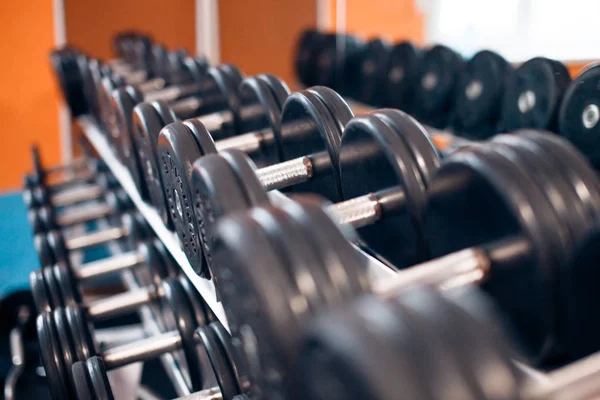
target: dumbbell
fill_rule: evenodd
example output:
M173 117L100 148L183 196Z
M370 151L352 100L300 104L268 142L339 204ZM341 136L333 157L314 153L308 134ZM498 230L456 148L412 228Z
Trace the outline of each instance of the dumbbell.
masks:
M178 400L236 400L249 399L243 393L247 388L245 370L236 349L233 345L231 337L220 322L216 321L199 328L198 332L200 344L207 354L218 384L218 387L203 390L177 399ZM107 376L105 364L100 357L95 356L83 361L74 362L72 370L77 398L89 398L95 400L114 399Z
M119 217L120 223L113 226L92 232L72 237L65 238L60 231L54 230L48 232L35 235L34 240L34 245L42 266L51 266L62 260L67 260L71 251L88 249L97 246L104 245L113 241L125 239L128 248L134 248L140 241L149 236L151 231L144 219L139 213L125 213Z
M194 216L194 207L198 208L197 201L203 197L197 195L191 183L192 165L197 159L209 157L218 150L235 148L243 150L261 165L276 165L264 169L275 172L269 176L284 178L277 183L277 189L295 184L294 190L319 192L334 200L338 199L340 194L337 176L337 155L342 129L353 115L344 100L332 90L324 87L317 87L289 95L283 106L280 121L271 123L272 128L248 133L214 143L210 134L198 120L192 120L169 124L161 130L157 142L157 160L155 166L146 170L161 173L160 178L146 179L151 191L155 192L155 206L165 220L172 219L185 253L194 269L204 277L208 272L204 264L201 243L204 227ZM224 207L237 207L241 200L243 204L256 204L257 199L265 198L264 189L260 188L261 194L240 193L234 186L238 180L251 180L254 173L245 160L237 161L240 157L230 160L238 176L225 166L227 175L216 177L214 192L220 195L228 193L222 200ZM303 167L305 173L309 156L313 159L312 178L308 184L300 184L310 176L297 174ZM267 184L267 190L275 188L272 181ZM294 159L281 165L275 163ZM295 158L302 155L309 155L303 158Z
M97 355L108 371L137 362L148 360L169 352L183 350L191 385L190 390L197 391L201 389L204 379L201 367L201 358L197 348L201 338L195 333L197 328L206 324L208 319L205 305L195 289L189 283L181 284L186 278L182 277L177 279L169 278L161 282L161 307L169 324L168 328L173 330L130 344L100 351L95 348L92 329L78 308L69 306L42 313L37 318L37 330L41 352L41 356L48 380L52 397L58 399L75 398L74 385L74 378L71 373L71 366L77 361L84 361Z
M587 354L597 349L597 335L579 333L598 331L597 324L582 312L573 311L592 308L597 300L591 282L597 282L597 272L589 270L593 257L579 258L579 254L594 248L594 228L598 223L600 203L600 185L592 170L568 143L543 133L524 132L519 135L501 135L485 146L481 145L450 156L430 181L428 202L423 214L427 245L433 257L442 257L402 271L393 279L377 288L382 294L413 281L448 286L477 282L497 301L512 322L531 358L540 363L556 356L575 357ZM228 275L240 277L240 262L247 267L240 254L251 249L230 246L219 259L219 235L224 233L217 227L217 236L212 238L213 256L218 267L213 270L219 287L231 285ZM335 228L326 228L327 213L314 210L309 213L301 207L283 205L283 209L305 224L306 235L322 242L335 235ZM361 260L351 261L352 249L348 245L344 255L328 256L331 260L341 260L324 267L331 270L330 276L342 276L335 268L344 265L344 285L358 289L366 278ZM267 250L255 243L251 248L263 257ZM282 246L283 232L273 236L277 246ZM342 249L343 241L335 244L327 241L327 248ZM226 276L227 282L219 282L220 276ZM253 277L244 277L244 281L253 282ZM315 232L327 232L323 238ZM275 266L270 260L265 265ZM309 258L306 248L303 253Z
M454 95L459 75L464 66L464 59L453 50L443 45L437 45L425 51L420 66L420 70L414 94L412 107L408 111L420 121L437 129L443 129L448 125L454 105Z
M191 176L191 202L196 211L191 218L197 226L206 264L202 266L202 276L208 276L208 268L212 267L211 252L215 222L230 212L270 203L266 190L308 181L303 191L317 193L341 202L333 206L339 219L359 229L362 244L378 256L401 268L423 260L427 257L426 248L422 235L421 221L429 180L439 167L439 156L427 133L414 119L398 110L383 109L370 114L356 117L347 123L330 163L338 173L325 182L312 183L313 178L319 179L319 166L315 168L315 157L304 157L256 170L251 161L241 154L232 151L204 157L196 161ZM398 247L398 242L406 244Z
M384 106L399 109L410 113L411 106L414 100L414 93L418 80L418 75L420 70L423 57L423 51L410 42L406 41L402 41L393 45L389 53L383 77L382 102Z
M507 81L502 109L501 130L506 131L530 128L548 130L556 133L557 129L559 108L566 89L572 80L565 65L559 61L542 57L537 57L529 60L517 68Z
M357 50L355 55L350 55L346 62L347 73L345 77L345 85L348 89L348 95L364 103L376 106L381 106L384 100L382 94L384 91L384 77L391 48L391 44L385 40L378 38L374 38Z
M599 82L599 78L600 65L596 64L592 64L586 68L571 82L564 95L560 108L558 118L558 133L572 142L581 152L587 156L589 161L597 168L600 166L599 148L598 146L600 134L600 103L596 96L596 89Z
M104 200L100 203L91 205L86 204L70 207L67 211L60 213L55 210L52 206L46 205L39 208L33 208L28 211L28 219L34 234L44 233L53 230L58 230L111 217L118 216L122 213L132 209L133 205L127 194L121 189L107 192L102 195Z
M76 268L72 266L69 257L64 257L58 260L55 264L46 266L39 270L32 271L29 277L29 281L38 311L50 311L58 307L63 307L67 305L81 304L83 300L79 285L99 278L129 270L139 270L141 266L145 267L152 282L157 282L166 277L176 275L177 268L161 242L157 240L150 241L146 240L137 244L136 249L131 251L83 264ZM88 305L88 313L92 316L103 316L107 311L106 307L96 307ZM138 301L143 294L139 293L134 301Z
M454 110L452 114L450 124L454 133L472 139L486 139L499 132L498 128L502 115L502 103L509 76L514 72L511 66L501 55L489 50L483 50L475 54L466 64L459 75L454 101Z
M279 117L282 105L289 93L287 86L276 77L266 74L262 74L255 77L246 78L235 90L231 87L232 92L228 93L229 103L228 110L214 114L205 115L197 118L194 123L199 125L201 120L213 129L210 134L224 134L228 135L253 132L221 143L225 146L239 146L246 147L256 145L260 129L265 131L263 137L279 129ZM129 142L123 141L123 149L132 148L137 149L138 161L140 166L136 168L134 157L129 157L131 172L139 189L148 191L151 202L157 207L164 222L169 226L169 216L164 205L165 201L160 176L157 167L161 163L156 152L156 144L161 129L169 123L177 121L174 113L163 102L141 103L135 109L133 115L132 138L134 145Z
M591 356L550 372L540 377L531 377L514 364L515 352L507 340L491 323L500 322L499 316L488 310L473 310L486 300L479 293L460 291L439 292L429 289L412 287L385 300L366 295L342 312L325 313L312 321L301 341L297 371L303 398L312 400L357 398L384 399L430 399L437 394L445 399L451 392L461 399L579 400L595 398L600 392L598 383L600 352ZM341 336L346 340L340 346Z

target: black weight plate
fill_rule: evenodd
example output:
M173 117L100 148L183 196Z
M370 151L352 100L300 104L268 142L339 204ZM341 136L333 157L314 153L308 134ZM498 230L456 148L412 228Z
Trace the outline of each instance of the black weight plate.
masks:
M290 300L299 295L287 278L284 267L269 239L255 222L243 215L223 218L218 225L214 248L214 256L220 267L215 272L221 290L220 294L232 335L240 340L249 366L252 383L266 398L280 398L290 386L290 378L285 372L289 370L291 353L295 352L300 325L297 320Z
M239 127L241 130L231 132L233 135L265 129L272 131L279 131L281 127L280 123L281 117L281 107L278 102L268 84L254 77L249 77L244 80L238 89L238 93L241 103L241 109L240 107L242 125ZM261 152L254 152L252 155L256 157L259 163Z
M522 165L527 168L550 202L564 229L557 229L557 232L570 236L562 240L569 243L567 251L571 252L575 243L583 238L590 227L589 221L586 215L583 203L576 191L569 181L560 164L552 162L552 156L534 141L520 135L505 135L494 136L493 143L505 143L512 147L514 151L521 155Z
M339 296L342 300L354 297L369 290L369 281L367 275L367 269L364 259L360 258L349 241L356 241L354 230L346 226L338 226L334 221L335 216L328 215L324 208L328 203L318 196L310 195L296 195L293 202L287 202L279 207L294 219L321 257L320 265L325 266L325 270Z
M204 377L202 373L202 363L196 345L195 339L196 319L189 300L179 281L172 279L168 279L163 282L162 287L165 294L164 301L167 307L171 312L178 331L181 337L181 347L186 361L187 369L191 383L190 391L197 391L202 389Z
M422 219L425 202L426 187L419 168L408 147L402 138L403 132L409 129L419 129L417 125L404 127L402 131L396 131L393 126L386 124L388 117L373 114L356 117L349 123L344 131L340 153L340 172L343 195L345 200L385 190L398 190L404 193L406 207L381 217L377 222L358 229L362 240L372 251L385 258L393 265L400 269L414 264L424 259L426 255L422 232Z
M74 362L83 360L77 359L74 342L72 338L66 318L65 312L63 308L57 308L52 313L54 328L57 334L57 338L60 344L61 354L69 385L74 389L74 383L71 372L72 366Z
M314 86L306 90L318 96L331 113L334 120L339 129L340 135L346 125L354 116L353 112L345 100L337 93L333 90L329 88L321 86Z
M516 399L522 383L516 367L510 357L511 353L496 336L483 321L478 320L471 315L456 302L437 291L418 288L401 293L393 300L397 303L402 305L404 312L410 310L429 327L428 332L435 334L450 352L455 364L454 368L458 369L471 387L476 398L497 398Z
M34 242L34 247L38 256L41 266L52 265L55 261L53 252L48 242L47 235L43 234L35 234L33 242Z
M80 304L82 303L82 297L78 289L70 268L67 263L59 261L59 262L52 266L46 268L51 268L53 277L59 290L63 305Z
M506 269L492 267L491 278L483 284L483 288L492 296L511 319L531 357L539 361L549 354L555 333L555 300L553 290L556 274L556 262L559 257L559 251L553 247L558 241L555 235L557 221L543 194L531 177L521 171L517 165L497 153L481 148L472 148L470 157L466 152L460 157L452 157L452 166L465 175L462 188L435 196L435 201L431 201L425 215L426 225L435 234L429 242L432 255L440 255L471 246L489 243L504 238L518 236L523 237L531 243L532 253L529 260L524 260L518 268ZM452 216L448 213L462 212L458 222L462 229L444 232L448 227L447 223L459 215ZM453 206L448 208L441 205L444 200ZM444 175L441 168L434 181ZM494 210L493 217L489 211ZM486 216L480 216L483 211Z
M147 189L144 183L142 175L142 166L137 148L137 144L133 137L133 124L132 120L133 108L138 102L132 98L128 91L123 88L119 88L113 94L111 98L111 104L114 109L118 128L120 132L120 144L121 152L124 158L123 160L125 165L129 171L136 187L143 199L148 199L148 194Z
M321 259L319 253L304 236L302 231L289 215L275 207L252 208L248 214L263 230L280 258L283 271L295 287L295 291L299 292L301 296L297 300L302 306L300 321L319 312L329 304L339 303L339 297L335 291L327 275L325 266L321 264Z
M275 139L280 149L282 162L304 156L311 156L315 170L314 176L307 182L295 185L292 189L299 192L319 193L334 202L340 201L341 197L337 167L338 163L338 151L341 140L341 129L329 110L315 93L305 90L291 95L285 103L282 113L282 124L281 135Z
M39 313L46 312L50 312L53 307L47 293L46 285L45 284L43 275L41 270L35 270L30 273L29 278L29 282L36 309Z
M315 30L311 29L306 29L301 34L296 44L294 64L296 76L298 77L299 81L305 85L309 86L314 84L314 79L311 79L315 72L314 67L311 62L314 58L314 54L317 48L314 45L323 35Z
M192 284L188 278L182 273L178 278L179 282L187 297L191 306L190 311L194 315L196 326L203 326L207 324L210 320L209 315L210 313L210 309L196 288Z
M134 108L133 119L133 136L140 160L140 164L145 185L148 191L151 203L156 207L159 212L162 221L171 229L172 226L166 206L166 201L163 188L162 178L159 169L160 164L156 147L158 140L159 133L163 126L162 120L152 105L148 103L141 103Z
M213 371L220 389L222 398L225 399L229 399L241 392L235 380L235 377L230 367L223 348L219 343L218 339L214 331L208 326L204 326L198 330L202 345L206 351Z
M519 131L520 135L525 136L536 142L540 146L546 149L552 158L553 162L564 167L564 171L569 175L569 180L580 195L580 199L584 202L589 218L595 224L600 223L600 183L595 172L578 151L568 142L554 135L549 135L533 131Z
M433 175L439 169L440 163L440 155L429 134L416 120L409 115L399 110L385 109L380 109L373 113L381 118L384 115L385 121L397 131L402 139L409 148L418 166L422 176L423 182L426 186Z
M256 168L252 161L243 152L236 150L226 150L219 153L219 156L225 159L236 175L238 181L239 187L243 189L244 193L249 204L252 206L264 205L270 203L269 198L255 172Z
M40 353L51 395L56 399L66 399L72 396L69 384L69 379L68 375L70 372L66 370L58 338L58 334L54 325L52 313L46 312L39 314L36 320L36 327L40 349Z
M600 86L600 65L594 65L583 72L571 83L566 91L559 111L558 130L560 135L570 140L582 153L586 155L595 166L598 166L600 162L600 124L597 123L600 118L600 92L598 89Z
M519 162L518 155L511 149L495 145L492 149L485 154L488 159L498 163L496 168L502 168L508 173L513 173L515 182L526 182L522 190L534 211L531 218L538 220L538 224L542 227L540 238L548 250L549 262L539 267L537 274L539 279L547 288L545 301L546 315L540 314L534 314L544 319L548 326L545 339L546 343L538 343L528 352L533 353L537 360L544 360L551 356L555 355L560 346L558 332L558 303L559 299L558 272L567 256L568 247L565 241L569 234L564 232L567 228L561 224L549 201L540 187L536 185L535 177L531 176ZM514 323L525 338L527 326L531 324L531 318L528 318L528 325L518 325L519 321ZM501 284L493 278L484 284L487 288L492 285ZM509 295L515 301L514 291ZM552 346L546 346L549 342Z
M62 299L60 290L57 283L54 278L52 270L52 265L47 267L43 267L41 271L43 276L45 285L47 290L47 295L50 301L52 308L64 306Z
M391 306L395 308L400 318L404 318L411 323L410 328L424 342L418 341L415 345L421 344L418 350L423 355L419 358L422 369L428 371L429 381L428 386L434 399L443 399L447 396L463 399L478 399L483 397L478 388L475 377L476 371L470 371L465 365L464 355L460 353L459 349L471 343L458 341L455 333L464 327L456 327L449 322L453 320L451 314L432 320L431 315L437 316L438 305L430 298L429 291L411 288L393 297L389 301Z
M408 356L410 343L413 339L405 324L383 305L381 300L370 296L363 296L350 306L336 312L319 317L310 323L301 341L299 368L300 386L306 393L305 397L317 400L348 400L371 399L375 400L408 399L431 399L427 394L427 383L421 380L421 372L411 364L411 360ZM356 309L364 306L373 307L371 322L357 316Z
M174 259L170 252L166 248L160 239L154 238L151 245L154 251L158 253L161 261L161 266L159 270L159 274L164 278L169 277L174 277L180 274L180 267ZM156 281L157 283L160 277L156 275Z
M503 108L502 127L505 132L524 128L545 129L556 132L558 109L569 79L567 70L560 71L554 61L543 57L538 57L530 60L522 65L512 74L507 83Z
M434 127L440 129L445 128L454 105L454 94L459 74L463 67L464 62L460 55L448 47L440 45L436 45L424 53L417 84L413 101L414 101L412 112L417 119Z
M290 94L290 90L287 84L282 80L278 77L272 74L260 74L255 77L264 82L268 85L272 92L279 105L279 109L281 110L285 101Z
M96 355L96 350L94 341L92 337L92 327L86 319L80 306L74 305L70 305L65 307L64 307L67 323L72 336L75 352L78 360L85 360Z
M173 262L168 259L170 256L158 238L152 241L146 241L140 242L135 250L137 254L142 256L143 260L143 264L147 270L152 283L153 284L159 284L161 280L170 276L174 270L169 268L173 268L167 264Z
M389 43L384 40L377 38L367 43L364 56L362 58L360 68L360 92L357 99L367 104L379 106L385 101L382 95L383 84L385 79L386 68L391 47Z
M132 249L136 248L137 244L147 238L154 234L145 219L139 212L135 212L133 213L126 213L120 216L122 226L126 230L127 234L124 240L127 249Z
M465 136L475 139L485 139L496 133L501 116L502 103L507 80L509 75L512 71L510 64L500 55L490 50L483 50L475 54L466 64L459 77L454 102L455 102L452 126L456 133Z
M421 63L423 56L423 52L407 40L394 45L391 49L388 58L382 89L384 98L385 106L400 109L410 113L412 108L415 85L417 81Z
M213 330L220 344L223 348L237 386L238 391L240 394L243 390L248 378L247 373L248 375L247 365L239 353L239 347L235 347L232 342L233 340L231 336L224 327L219 320L212 322L208 327Z
M79 361L74 363L71 369L72 376L74 381L75 393L75 398L82 400L97 400L94 395L94 389L90 380L89 374L88 374L85 361Z
M242 122L240 112L241 103L237 93L238 87L242 80L238 81L238 76L232 76L226 64L223 64L216 68L211 68L208 72L217 84L218 92L222 95L225 102L223 105L223 109L231 112L233 117L233 123L236 133L241 131Z
M161 101L152 101L151 104L158 114L161 119L164 127L165 126L172 123L178 121L177 117L173 111L165 102Z
M30 147L33 170L33 176L39 179L43 180L45 177L45 170L42 162L40 153L39 146L34 144Z
M110 385L104 364L101 358L97 357L92 357L86 361L86 365L91 384L93 388L94 398L98 400L114 400L113 394Z
M208 61L205 57L201 56L194 57L188 56L183 61L186 72L188 76L189 83L194 83L201 82L205 77L207 71L209 67Z
M157 149L160 162L160 170L169 214L181 243L184 252L192 265L196 265L201 262L202 254L199 237L198 226L194 221L193 196L190 184L193 162L203 155L198 146L191 131L181 122L165 126L161 131L158 140Z
M227 63L223 64L220 64L217 68L221 71L225 73L230 80L231 84L236 88L240 85L244 78L243 74L235 64Z
M194 162L191 183L193 194L193 204L196 218L194 222L197 226L203 249L205 264L191 265L200 276L209 277L209 269L214 274L216 269L222 267L214 264L212 252L214 241L215 225L220 218L235 211L248 209L251 205L246 198L245 191L241 186L233 170L223 158L215 154L209 154Z
M183 122L185 126L189 129L197 143L198 147L203 155L214 153L218 152L217 151L214 141L210 133L200 121L195 119L191 119Z

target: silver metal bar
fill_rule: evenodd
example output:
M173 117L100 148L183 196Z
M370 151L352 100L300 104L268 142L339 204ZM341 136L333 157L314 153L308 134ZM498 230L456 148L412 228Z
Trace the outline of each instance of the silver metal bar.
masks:
M57 165L44 169L44 172L47 174L63 172L68 171L72 171L76 170L80 168L87 167L89 159L82 157L83 158L78 158L67 164L63 164Z
M157 77L150 79L137 85L138 90L145 94L146 93L157 91L164 88L166 84L166 82L163 78Z
M73 204L84 201L96 199L102 196L104 189L101 185L94 185L90 184L76 187L71 189L67 189L51 196L51 202L55 208L56 207Z
M162 88L162 89L146 93L144 93L144 101L154 101L159 100L166 101L170 101L187 96L192 95L197 92L202 90L205 86L202 84L199 83L195 84L175 85Z
M67 249L71 251L99 245L107 243L113 240L121 239L128 234L127 230L122 227L114 227L95 232L67 239L65 245Z
M160 295L154 286L143 288L133 289L126 292L108 297L102 298L96 301L90 303L86 306L88 315L97 319L115 316L135 310L136 310L143 305L148 304Z
M217 386L213 388L205 389L180 398L174 400L222 400L223 398L220 390Z
M73 173L65 173L69 171L62 171L60 175L56 177L52 176L52 183L48 186L54 187L91 180L95 176L95 172L88 168L77 171Z
M218 151L233 149L237 149L246 153L251 153L259 151L263 142L263 136L260 131L258 132L253 132L219 140L214 143Z
M147 79L148 75L147 72L143 70L136 70L138 71L134 71L127 73L125 73L121 74L126 84L131 85L138 85L145 82L148 78Z
M75 270L75 276L80 280L85 280L119 272L141 265L144 261L144 256L137 251L133 251L125 253L119 254L108 258L102 259L84 264Z
M393 277L375 283L375 292L383 296L390 296L396 293L404 287L414 284L434 285L444 288L452 287L469 283L481 282L488 275L490 268L490 259L482 248L471 248L460 251L408 268L404 269Z
M307 181L313 176L313 168L312 163L308 157L304 156L299 158L294 159L256 170L256 174L266 190L268 191L276 189L279 189Z
M68 213L56 215L57 224L64 227L74 225L109 216L114 210L112 205L108 204L99 204L92 207L79 207L75 209L70 209Z
M356 228L372 224L381 218L381 208L375 195L371 193L366 195L331 205L329 208L342 224L349 224Z
M152 359L167 352L172 352L180 349L182 345L181 337L177 331L174 331L165 333L139 341L134 344L120 346L107 350L100 355L108 369L114 369L136 362L144 361Z
M202 123L209 132L212 131L221 129L222 125L233 122L233 115L231 111L223 111L209 114L195 118Z

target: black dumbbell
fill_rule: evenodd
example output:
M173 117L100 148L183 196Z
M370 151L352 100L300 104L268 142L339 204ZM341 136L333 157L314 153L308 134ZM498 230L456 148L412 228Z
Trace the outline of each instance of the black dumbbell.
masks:
M572 82L567 89L565 93L560 107L558 119L558 133L562 136L570 140L581 152L586 155L592 164L597 168L600 166L600 152L599 147L600 139L600 102L596 96L596 89L600 83L599 77L600 65L593 64L582 71Z
M37 234L54 230L60 230L65 228L111 217L117 217L124 212L132 209L133 205L129 197L122 189L117 189L119 190L107 192L102 195L103 201L96 204L86 204L70 207L66 212L57 212L51 205L46 205L39 208L33 208L28 211L28 219L34 234Z
M498 127L502 114L502 103L509 76L514 72L511 66L501 55L489 50L483 50L475 54L467 63L459 75L454 102L454 109L451 119L451 126L455 134L474 139L485 139L499 132Z
M77 117L82 115L89 111L89 106L87 103L83 89L83 80L82 73L79 62L79 52L70 47L65 47L50 51L50 63L58 82L63 97L68 106L73 117Z
M68 259L70 251L81 250L107 244L113 241L124 240L129 249L134 248L140 241L149 236L151 231L144 219L139 213L125 213L119 217L120 223L100 230L72 237L65 238L60 231L54 230L44 233L35 235L34 242L35 247L42 266L51 266L62 260Z
M414 93L413 104L410 111L419 121L438 129L443 129L448 125L451 114L453 110L455 90L460 72L464 66L464 61L460 55L446 46L436 45L424 53L421 65L417 86Z
M571 81L569 73L565 65L556 60L541 57L537 57L529 60L520 66L510 75L506 85L502 111L501 130L506 131L530 128L548 130L556 133L557 129L559 108L564 94Z
M23 188L23 201L28 209L48 206L52 208L58 208L72 205L83 202L101 199L107 192L116 190L120 185L119 181L110 173L100 173L88 183L80 183L71 185L67 188L60 190L48 190L45 185L39 185Z
M244 374L243 363L239 362L240 358L229 334L220 322L216 321L202 327L198 331L200 344L207 354L219 387L205 389L187 396L181 397L176 400L237 400L250 399L243 393L246 389L246 378ZM76 362L72 369L77 397L96 400L113 399L112 390L107 378L105 364L100 357L94 356L85 361Z
M347 78L348 85L354 85L354 90L351 91L352 97L364 103L375 106L381 106L386 99L383 95L385 87L385 74L387 71L387 65L391 49L391 44L385 40L376 37L367 43L354 59L348 60L347 64L349 71Z
M74 378L71 372L72 363L86 360L97 355L108 371L136 362L152 359L166 353L182 350L185 357L186 364L191 383L191 390L196 391L202 389L204 378L201 367L201 357L197 347L200 341L200 336L196 334L196 329L206 324L208 318L205 305L195 289L188 283L182 284L183 277L178 279L167 279L161 282L161 301L165 316L165 320L170 322L168 328L173 330L130 344L100 351L95 347L92 330L85 318L78 308L69 306L42 313L37 318L37 331L40 344L42 361L45 369L52 397L57 399L76 398L74 390Z
M208 272L204 264L201 243L204 227L194 213L200 211L202 196L198 195L191 183L192 165L198 158L223 158L212 154L218 150L237 148L249 153L260 164L273 166L264 168L273 179L265 184L266 190L294 186L294 190L318 192L333 200L341 199L337 167L337 157L342 129L353 115L344 100L332 90L324 87L316 87L289 95L283 107L279 124L272 120L271 129L248 133L214 143L210 134L199 121L193 120L171 124L162 129L158 138L158 164L153 170L162 175L162 179L150 181L157 193L155 197L163 196L163 205L157 201L155 205L164 218L172 220L187 256L194 269L205 277ZM227 194L220 202L228 209L254 204L266 198L263 187L256 188L262 193L241 192L233 186L239 181L252 180L254 172L247 162L236 157L230 161L234 171L225 166L226 176L214 176L217 180L213 192L220 196ZM276 164L285 160L292 160L281 164ZM307 172L307 164L313 167ZM213 209L218 214L220 209Z
M359 229L362 244L374 253L400 268L422 261L427 257L426 247L422 236L422 215L430 177L437 171L440 162L438 153L425 130L411 117L398 110L382 109L369 114L356 117L347 123L336 151L337 175L325 185L310 187L305 191L321 194L340 202L332 206L339 219ZM230 152L205 157L195 161L191 179L191 204L196 208L194 216L199 232L206 263L202 275L207 277L206 267L212 267L211 252L215 222L230 212L270 203L269 197L265 194L266 190L304 181L318 177L319 168L314 167L314 158L305 157L256 170L251 161L240 153Z
M423 57L423 51L408 41L403 41L396 44L390 49L383 79L383 87L382 89L384 106L399 109L409 113L411 112L411 107L414 101L414 92L416 87Z
M83 297L78 285L109 275L129 270L138 270L144 265L152 282L158 282L162 279L176 274L177 269L169 254L160 241L141 241L134 250L99 260L83 264L76 268L72 266L69 257L63 257L54 264L32 272L29 277L30 284L38 311L50 311L58 307L82 303ZM88 305L88 312L92 315L103 315L98 309Z

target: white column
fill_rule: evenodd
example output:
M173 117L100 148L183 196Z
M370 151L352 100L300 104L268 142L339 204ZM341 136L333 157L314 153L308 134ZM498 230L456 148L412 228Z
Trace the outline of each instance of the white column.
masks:
M218 7L218 0L196 0L196 51L198 55L203 55L207 57L212 66L220 62L219 18Z

